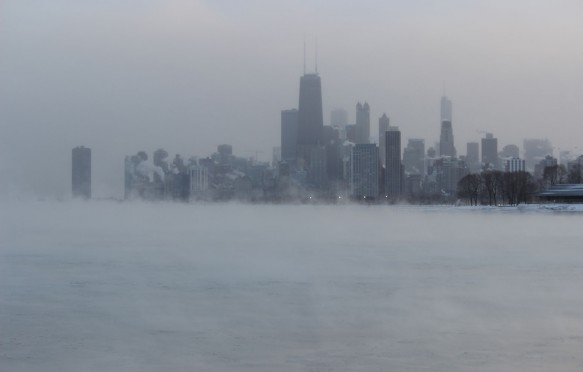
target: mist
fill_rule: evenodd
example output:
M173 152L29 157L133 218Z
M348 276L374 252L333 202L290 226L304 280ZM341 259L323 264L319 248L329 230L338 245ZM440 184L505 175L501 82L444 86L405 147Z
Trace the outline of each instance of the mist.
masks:
M428 145L437 140L439 132L438 103L444 89L454 102L454 133L460 152L466 142L480 139L479 131L493 132L500 140L500 147L510 143L521 145L523 138L549 138L559 149L575 149L581 125L583 92L581 37L583 9L579 1L492 1L482 4L452 0L437 4L433 2L325 1L208 1L164 0L112 2L9 0L0 5L0 151L1 193L65 198L70 192L70 149L81 144L93 149L94 195L102 197L121 197L123 186L123 157L143 149L149 153L159 148L185 156L207 156L221 143L232 143L236 155L270 161L272 148L279 145L279 116L282 109L297 107L299 77L302 73L303 43L306 39L308 69L314 69L314 44L317 37L325 116L335 107L345 107L354 121L354 104L366 100L371 106L372 134L378 117L386 112L407 138L425 138Z
M0 217L0 368L9 371L88 371L107 370L128 371L193 370L216 371L378 370L485 371L580 371L582 366L583 262L580 252L580 215L536 210L389 207L373 206L256 206L233 204L202 204L75 202L3 202Z

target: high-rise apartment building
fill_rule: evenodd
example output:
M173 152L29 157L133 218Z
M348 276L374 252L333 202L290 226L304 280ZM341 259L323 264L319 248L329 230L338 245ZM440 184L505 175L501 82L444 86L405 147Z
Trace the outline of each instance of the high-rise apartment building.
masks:
M522 172L526 171L525 160L516 157L514 158L509 159L506 161L505 170L507 172Z
M78 197L86 199L91 199L91 149L81 146L73 148L72 153L72 193L73 197Z
M283 110L281 113L281 160L294 165L297 155L298 131L298 109L292 109L290 110Z
M491 133L487 133L485 138L481 138L482 157L481 161L484 167L493 169L497 170L499 169L498 148L498 141Z
M357 144L352 148L351 167L351 180L350 185L351 195L358 199L374 199L378 198L379 192L379 169L380 171L378 148L375 144Z
M368 144L370 141L370 108L367 102L362 105L359 101L356 106L356 144Z
M399 198L401 194L402 178L401 151L401 133L397 127L390 127L385 133L385 196L394 199Z
M384 113L383 114L379 119L379 127L378 131L379 145L379 154L381 161L382 165L385 166L385 133L388 129L390 125L390 120L388 116Z
M408 175L412 174L423 175L425 174L425 141L422 139L409 139L407 146L403 151L403 162L404 170Z
M476 173L480 172L481 167L480 166L480 161L479 142L468 142L467 144L466 161L468 168L471 173Z

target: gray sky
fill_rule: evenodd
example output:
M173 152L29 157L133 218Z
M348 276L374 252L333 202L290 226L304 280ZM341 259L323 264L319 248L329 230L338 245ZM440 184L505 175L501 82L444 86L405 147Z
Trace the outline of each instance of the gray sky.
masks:
M454 134L458 153L465 154L465 142L481 138L480 130L491 131L499 140L499 147L513 142L521 147L524 137L548 137L558 149L573 149L581 144L583 117L583 5L579 0L481 1L336 1L132 0L4 0L0 5L0 193L30 193L61 197L70 195L70 150L80 144L93 149L93 180L95 196L121 196L123 183L123 157L143 149L150 153L160 146L172 154L207 156L220 143L233 143L235 153L249 158L259 151L259 160L271 160L271 147L279 145L279 110L297 106L304 34L308 42L308 65L313 65L313 41L317 35L319 46L319 71L322 78L325 122L332 107L347 108L353 121L355 102L367 100L371 106L371 133L376 133L378 117L385 111L402 131L403 138L422 137L431 146L439 135L439 100L444 86L454 105Z

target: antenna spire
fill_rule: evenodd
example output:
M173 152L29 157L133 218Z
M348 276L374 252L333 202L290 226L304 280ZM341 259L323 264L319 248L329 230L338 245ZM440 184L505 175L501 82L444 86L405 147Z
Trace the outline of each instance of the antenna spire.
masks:
M303 49L303 70L304 76L306 73L306 43L305 36L304 34Z
M315 44L315 69L316 75L318 72L318 40L316 35Z

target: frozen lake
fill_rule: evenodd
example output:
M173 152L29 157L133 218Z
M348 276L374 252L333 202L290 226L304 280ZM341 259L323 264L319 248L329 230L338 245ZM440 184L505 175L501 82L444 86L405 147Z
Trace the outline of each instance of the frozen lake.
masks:
M509 210L344 206L276 206L86 203L26 202L0 204L0 371L444 371L583 371L583 213L522 212Z

